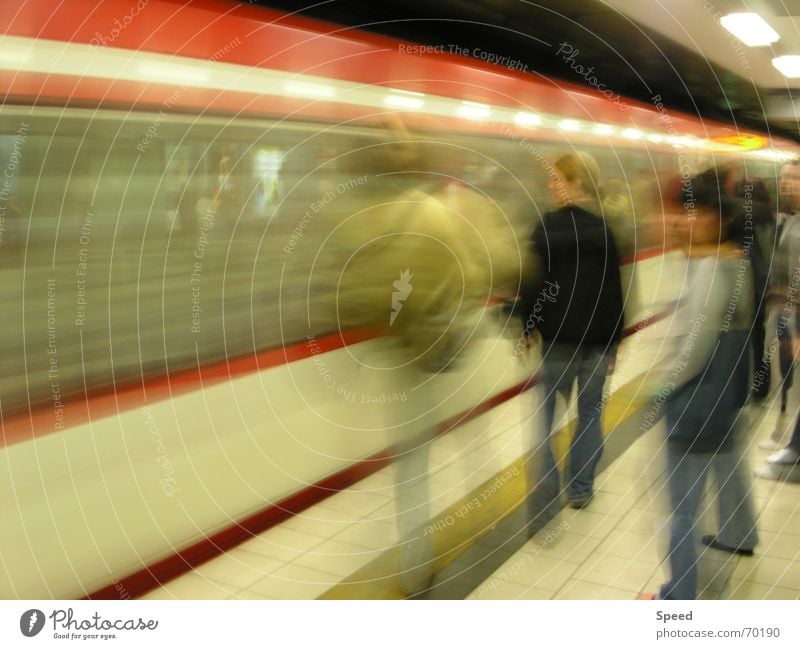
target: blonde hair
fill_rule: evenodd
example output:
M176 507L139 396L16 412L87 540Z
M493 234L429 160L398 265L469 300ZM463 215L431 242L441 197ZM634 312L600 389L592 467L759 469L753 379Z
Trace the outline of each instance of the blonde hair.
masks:
M599 166L592 156L584 152L567 153L559 158L554 165L568 182L579 181L579 185L583 192L590 197L599 199Z

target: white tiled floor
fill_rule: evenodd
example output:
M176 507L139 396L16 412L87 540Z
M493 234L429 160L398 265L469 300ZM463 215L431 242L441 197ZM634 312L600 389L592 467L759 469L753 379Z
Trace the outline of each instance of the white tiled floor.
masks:
M550 525L531 540L472 593L470 599L528 598L526 586L542 590L541 599L635 599L640 592L653 592L668 577L665 563L669 509L664 491L663 466L658 459L664 430L658 425L639 439L598 480L599 491L595 500L584 510L564 510ZM702 555L700 566L701 597L729 599L800 599L800 484L753 479L752 489L759 514L760 543L753 558L734 556L710 550ZM769 452L757 449L757 442L772 432L779 421L778 414L767 408L754 406L746 413L755 424L750 436L746 455L751 466L763 463ZM550 573L557 560L567 561L559 580L542 581L542 576ZM708 533L713 533L716 524L713 512L707 511L703 521ZM563 529L549 544L541 540L552 529ZM783 426L792 424L789 417L780 419ZM520 562L525 562L525 572L519 570Z
M665 577L663 562L668 507L663 489L660 428L656 428L638 439L615 464L597 478L598 497L583 511L565 510L553 524L558 530L547 543L537 536L472 593L472 599L633 599L639 591L656 588ZM397 544L393 469L387 467L273 528L146 595L146 599L262 599L315 598ZM527 452L532 441L531 422L539 395L535 389L507 402L436 440L431 447L431 517L436 516ZM800 486L756 480L753 491L761 513L762 542L754 559L735 559L736 564L707 562L703 573L717 597L800 597ZM612 383L613 391L647 370L662 353L661 327L656 323L624 344ZM773 432L778 416L760 408L749 415L759 424L756 441ZM754 442L748 452L751 464L762 461L768 453L757 449ZM786 426L792 417L783 417Z

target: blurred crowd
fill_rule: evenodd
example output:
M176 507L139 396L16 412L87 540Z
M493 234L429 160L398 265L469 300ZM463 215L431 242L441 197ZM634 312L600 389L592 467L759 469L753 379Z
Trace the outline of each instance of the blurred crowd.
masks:
M542 529L565 504L580 510L593 500L596 468L604 450L603 399L625 325L625 301L620 272L625 224L633 219L629 188L617 178L605 183L594 157L584 152L565 152L542 163L547 172L550 207L540 213L532 208L527 235L521 239L508 226L503 208L482 193L444 172L435 183L422 183L414 172L423 166L422 151L396 126L394 143L352 158L353 171L374 171L363 191L351 192L337 206L341 216L333 236L337 270L331 290L340 327L367 326L381 329L390 352L386 367L409 376L419 384L459 366L459 360L481 335L487 304L502 302L505 328L518 333L525 353L541 352L536 374L541 378L543 404L532 433L537 436L528 465L528 519L530 536ZM772 391L782 395L782 411L792 382L800 269L800 163L781 167L775 192L767 179L750 177L746 164L730 162L697 173L657 179L658 215L649 221L668 250L680 252L680 294L671 317L669 364L651 368L647 385L650 397L663 405L668 490L672 510L668 557L671 577L653 597L690 600L698 596L697 542L727 553L752 555L759 539L749 474L745 470L742 407L766 403ZM408 439L397 460L399 529L405 540L400 576L407 593L419 592L430 581L433 550L421 530L428 520L428 442L434 437L433 424L426 434ZM577 386L577 427L563 466L553 453L554 413L559 395L567 403ZM761 444L776 451L755 473L760 478L777 479L800 460L800 419L786 445L772 437ZM698 537L698 510L709 473L718 485L719 530ZM399 416L405 421L424 417L431 422L441 399L430 382Z

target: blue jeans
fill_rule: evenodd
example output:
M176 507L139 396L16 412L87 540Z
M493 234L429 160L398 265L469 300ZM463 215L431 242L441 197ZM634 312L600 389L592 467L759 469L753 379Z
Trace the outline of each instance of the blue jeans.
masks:
M686 453L682 445L667 441L667 478L672 510L669 547L670 580L660 588L659 599L676 599L685 600L696 599L698 587L698 559L696 549L697 512L703 495L707 475L710 471L714 473L719 491L718 502L720 530L716 536L723 544L739 549L752 549L758 541L754 510L749 492L749 481L739 453L732 451L713 453Z
M577 399L578 419L576 432L571 442L565 477L567 497L571 500L581 500L592 497L596 466L602 454L603 442L601 423L604 403L603 390L610 360L603 347L577 347L573 345L554 343L543 349L542 375L544 391L542 439L538 447L537 462L531 462L528 474L529 482L528 511L531 528L533 532L560 510L560 477L551 446L556 397L560 393L568 403L573 384L577 381L578 395Z

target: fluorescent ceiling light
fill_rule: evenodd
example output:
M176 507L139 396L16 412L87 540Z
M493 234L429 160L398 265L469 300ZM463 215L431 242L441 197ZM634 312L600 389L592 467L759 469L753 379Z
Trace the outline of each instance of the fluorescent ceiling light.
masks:
M487 105L474 102L464 101L457 111L459 116L470 119L479 120L487 118L491 113L491 108Z
M524 112L518 112L514 118L515 123L521 126L536 126L542 124L542 118L538 115L532 113Z
M800 55L786 55L778 57L772 59L773 66L781 72L785 76L789 78L796 78L800 77Z
M659 143L663 142L664 138L662 135L656 134L651 134L647 136L647 139L651 142L655 143Z
M612 134L615 130L613 126L606 124L597 124L594 129L594 133L600 135L608 135Z
M635 140L636 139L641 139L643 135L641 131L632 128L628 128L623 131L623 136L629 139Z
M735 36L746 45L751 47L768 45L779 40L779 35L767 23L762 17L755 13L733 13L722 17L720 21L724 28Z

